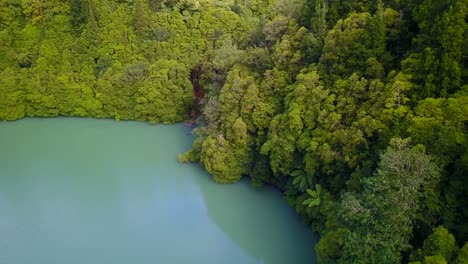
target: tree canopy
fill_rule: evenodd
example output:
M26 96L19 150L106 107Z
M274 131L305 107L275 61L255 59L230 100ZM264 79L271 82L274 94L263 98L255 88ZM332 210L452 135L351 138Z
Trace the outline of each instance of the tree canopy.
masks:
M185 121L196 123L196 139L191 150L179 156L180 161L200 162L218 183L233 183L248 175L255 185L271 184L283 191L285 198L307 224L322 236L315 249L320 263L468 263L468 136L468 0L412 0L408 1L386 0L360 1L354 0L225 0L221 1L203 0L49 0L0 0L0 120L14 120L25 117L76 116L170 123Z

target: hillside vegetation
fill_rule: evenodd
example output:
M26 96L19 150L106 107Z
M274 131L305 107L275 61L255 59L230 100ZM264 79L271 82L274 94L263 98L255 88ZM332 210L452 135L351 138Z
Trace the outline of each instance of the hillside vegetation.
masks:
M288 202L322 238L315 248L319 263L468 263L468 119L468 0L256 0L236 1L158 0L68 0L0 0L0 119L13 120L27 116L85 116L169 123L197 119L196 138L192 150L178 157L180 161L200 162L218 183L233 183L248 175L256 185L271 184L282 190Z

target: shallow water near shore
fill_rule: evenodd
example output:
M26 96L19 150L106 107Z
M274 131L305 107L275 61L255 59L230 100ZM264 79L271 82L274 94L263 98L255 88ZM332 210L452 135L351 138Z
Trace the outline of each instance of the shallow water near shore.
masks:
M189 149L194 139L189 128L182 124L166 125L151 125L139 122L69 118L28 118L13 122L0 122L0 263L10 264L63 263L153 263L248 264L253 263L286 264L315 263L314 248L317 238L309 229L303 226L293 209L288 206L279 192L271 188L254 188L247 179L236 184L220 185L213 182L208 174L197 164L179 164L176 159L177 155Z

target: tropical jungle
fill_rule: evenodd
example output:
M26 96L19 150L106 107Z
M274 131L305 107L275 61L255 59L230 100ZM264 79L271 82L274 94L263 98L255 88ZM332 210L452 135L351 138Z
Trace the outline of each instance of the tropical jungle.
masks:
M305 224L321 236L314 249L319 263L407 263L418 264L468 264L468 0L100 0L0 0L0 119L10 121L28 117L72 116L105 119L146 121L153 124L183 122L193 127L196 138L191 150L176 157L179 161L200 163L217 183L234 183L247 176L255 186L269 185L281 190L287 202L297 213Z

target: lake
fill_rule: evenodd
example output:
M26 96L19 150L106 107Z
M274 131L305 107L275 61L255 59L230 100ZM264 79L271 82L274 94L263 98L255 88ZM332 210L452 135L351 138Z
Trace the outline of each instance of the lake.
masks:
M236 184L222 185L214 183L209 174L197 164L179 164L176 157L190 148L194 138L189 128L182 124L168 125L151 125L139 122L69 118L28 118L13 122L0 122L0 264L100 264L141 263L260 264L288 264L315 263L314 248L317 241L316 235L303 225L293 209L288 206L280 192L268 187L254 188L247 179Z

